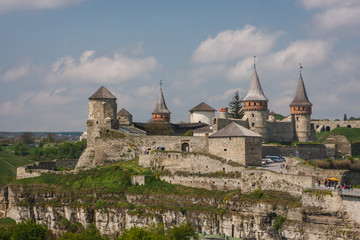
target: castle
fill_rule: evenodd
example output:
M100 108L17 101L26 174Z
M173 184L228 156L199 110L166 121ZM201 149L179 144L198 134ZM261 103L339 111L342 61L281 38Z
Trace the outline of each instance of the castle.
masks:
M175 131L175 135L182 135L187 130L194 130L196 136L209 136L227 126L230 122L234 122L262 136L264 142L290 142L294 141L303 142L315 141L314 127L311 121L312 105L308 98L301 72L299 78L294 98L290 105L290 115L280 121L276 120L275 113L269 112L268 105L268 101L262 89L255 65L254 66L253 74L248 92L246 96L243 100L243 107L245 114L242 119L234 119L228 118L227 108L219 108L219 116L215 116L216 110L204 102L201 103L190 110L190 123L186 124L174 124L170 123L170 119L171 113L166 104L161 84L157 103L152 114L152 122L167 122ZM132 122L132 116L126 109L122 109L116 114L117 109L116 98L104 87L102 87L89 98L89 103L88 138L96 137L101 128L112 129L118 129L129 132L134 131L141 134L145 134L146 127L146 123L142 123Z

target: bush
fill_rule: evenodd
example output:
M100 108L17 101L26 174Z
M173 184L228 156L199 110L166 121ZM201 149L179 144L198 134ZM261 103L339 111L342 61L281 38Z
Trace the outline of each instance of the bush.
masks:
M281 230L282 226L286 219L286 218L280 215L277 215L274 219L274 229L277 231Z
M14 231L10 239L13 240L45 240L48 231L46 227L47 226L36 224L34 221L30 220L28 221L19 223L14 229Z
M188 130L188 131L184 133L184 136L193 136L193 131L192 130Z
M255 198L260 199L263 195L263 191L262 193L261 189L257 189L259 188L255 189L252 193L252 194Z

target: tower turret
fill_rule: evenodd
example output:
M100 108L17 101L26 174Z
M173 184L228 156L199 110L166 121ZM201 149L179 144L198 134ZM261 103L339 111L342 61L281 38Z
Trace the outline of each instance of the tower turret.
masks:
M162 83L160 79L160 91L157 103L153 112L152 113L152 121L161 121L170 122L170 115L171 113L167 107L165 101L163 94L162 87Z
M265 96L262 89L257 73L256 68L254 62L254 69L252 78L249 90L246 96L243 100L244 105L243 107L246 116L248 120L250 130L251 130L263 136L263 141L267 142L267 130L268 108L268 100Z
M300 69L300 74L296 91L295 96L290 106L290 112L293 117L293 121L295 122L296 139L300 142L306 142L312 140L311 133L310 119L312 111L312 105L308 98L303 80L302 75Z
M117 109L117 104L116 102L117 98L113 95L102 85L89 99L89 116L87 122L87 130L88 146L92 146L95 142L95 138L100 134L101 129L118 129L119 125L116 117Z

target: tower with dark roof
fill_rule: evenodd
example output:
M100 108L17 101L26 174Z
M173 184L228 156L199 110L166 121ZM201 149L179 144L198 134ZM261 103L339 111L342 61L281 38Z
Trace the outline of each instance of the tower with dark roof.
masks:
M290 113L292 116L295 123L296 140L300 142L306 142L312 140L311 133L311 121L310 121L312 110L312 104L309 100L306 91L304 83L301 72L300 74L294 98L290 105Z
M132 125L132 115L124 108L122 108L117 114L117 118L119 122L119 125L125 125L129 126Z
M88 142L88 146L94 144L94 139L99 136L101 130L106 129L118 129L119 125L118 121L116 117L117 109L117 104L116 102L117 98L112 94L102 85L89 99L89 116L87 122Z
M166 122L170 122L170 115L171 113L167 107L165 101L162 89L162 83L160 80L160 91L157 103L153 112L152 113L152 121L157 122L162 121Z
M268 100L265 96L260 83L257 73L256 68L254 63L253 77L251 81L249 90L246 96L243 100L243 108L245 112L245 117L247 120L249 125L249 129L263 136L263 141L267 141L267 130L268 108Z

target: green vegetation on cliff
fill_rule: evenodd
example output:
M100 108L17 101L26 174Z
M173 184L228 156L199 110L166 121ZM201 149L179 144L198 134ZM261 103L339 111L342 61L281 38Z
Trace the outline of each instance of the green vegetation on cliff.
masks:
M75 159L79 158L81 154L86 147L86 141L81 141L73 143L67 141L60 143L42 143L37 147L19 143L14 145L0 147L0 186L10 183L16 179L16 171L17 167L18 167L33 163L36 161L50 161L56 159Z
M356 142L360 141L360 128L351 128L343 127L339 127L332 130L333 131L328 131L317 133L316 132L317 141L321 143L326 140L326 138L330 135L340 135L344 136L351 142Z

